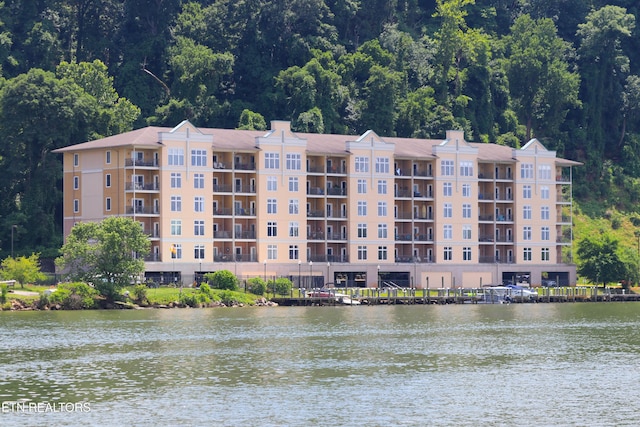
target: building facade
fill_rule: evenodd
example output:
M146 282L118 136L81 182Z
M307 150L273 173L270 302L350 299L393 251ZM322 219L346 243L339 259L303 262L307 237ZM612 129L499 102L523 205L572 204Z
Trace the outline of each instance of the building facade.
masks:
M371 130L360 136L293 133L286 121L273 121L270 131L199 129L186 120L174 128L149 127L56 150L64 155L64 235L80 221L99 221L110 215L125 216L137 220L152 242L152 251L146 260L146 278L161 283L192 283L205 273L226 268L239 276L288 276L300 287L334 286L472 287L509 282L527 282L534 286L553 280L560 285L576 284L576 270L571 258L572 232L572 168L581 163L559 158L534 138L519 150L494 144L466 142L462 131L448 131L444 140L434 140L380 137Z

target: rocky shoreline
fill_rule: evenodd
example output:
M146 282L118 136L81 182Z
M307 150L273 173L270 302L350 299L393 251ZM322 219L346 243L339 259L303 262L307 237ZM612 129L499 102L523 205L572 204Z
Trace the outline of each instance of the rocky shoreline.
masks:
M125 302L118 301L114 302L105 302L92 310L99 310L104 309L108 310L117 309L163 309L186 308L195 308L186 304L176 301L166 304L137 304L130 302ZM28 303L19 299L9 299L10 308L1 311L46 311L69 310L77 310L65 308L60 304L47 304L40 306L39 301ZM213 302L196 308L223 308L228 307L232 308L237 307L273 307L278 306L278 304L265 298L258 298L253 306L241 303L229 305L219 302Z

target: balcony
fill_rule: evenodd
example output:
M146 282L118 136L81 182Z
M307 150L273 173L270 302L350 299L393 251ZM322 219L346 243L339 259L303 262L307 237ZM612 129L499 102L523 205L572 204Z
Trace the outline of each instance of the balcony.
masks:
M256 167L255 168L255 163L236 163L235 162L234 167L236 170L240 170L255 171Z
M152 207L136 206L135 208L133 207L127 207L126 212L126 214L140 214L157 215L159 214L159 210Z
M398 263L431 263L435 262L434 257L429 257L409 256L399 256L395 258L395 262Z
M325 217L324 212L324 210L309 210L307 213L307 217L312 218L323 218Z
M257 262L257 259L255 255L245 254L215 254L214 257L214 262Z
M150 167L157 168L158 164L156 160L150 160L130 159L126 159L125 162L125 167Z
M143 184L138 183L134 183L128 182L130 183L126 183L125 188L126 191L159 191L159 184L155 183Z

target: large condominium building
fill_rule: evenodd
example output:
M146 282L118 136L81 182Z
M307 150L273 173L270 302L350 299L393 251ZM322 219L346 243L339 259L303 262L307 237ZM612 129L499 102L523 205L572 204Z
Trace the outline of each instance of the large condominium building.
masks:
M64 236L80 221L99 221L108 216L126 216L138 221L152 242L152 253L146 260L146 277L158 282L191 282L205 272L227 269L240 276L289 276L298 286L378 286L388 283L416 287L475 287L507 281L526 281L536 286L549 279L562 284L576 284L575 266L571 262L572 226L571 170L580 163L559 158L534 138L519 150L494 144L466 142L462 131L447 131L445 139L435 140L380 137L370 130L360 136L293 133L287 121L272 121L271 131L256 131L198 128L186 120L174 128L149 127L56 150L64 155Z

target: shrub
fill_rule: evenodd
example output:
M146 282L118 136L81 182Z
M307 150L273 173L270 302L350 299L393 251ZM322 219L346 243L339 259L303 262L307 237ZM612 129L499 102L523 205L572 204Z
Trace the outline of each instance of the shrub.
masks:
M287 278L279 278L275 280L269 280L267 284L267 288L269 292L274 294L285 295L289 294L292 288L292 282Z
M134 286L133 291L134 298L136 302L142 304L140 303L148 302L147 292L147 288L146 284L142 283L141 283Z
M250 293L257 295L264 295L264 294L266 290L266 284L262 278L258 277L254 277L247 280L247 288Z
M60 284L57 289L48 296L48 302L54 304L59 304L65 309L75 310L80 309L86 309L95 308L96 304L96 299L99 295L98 291L85 283L79 282L74 282L72 283L68 283Z
M205 274L205 279L211 287L215 289L230 290L234 291L238 290L238 280L236 276L231 272L227 270L221 270L214 272Z
M0 287L0 304L5 304L7 301L7 295L8 289L6 284L1 284Z

